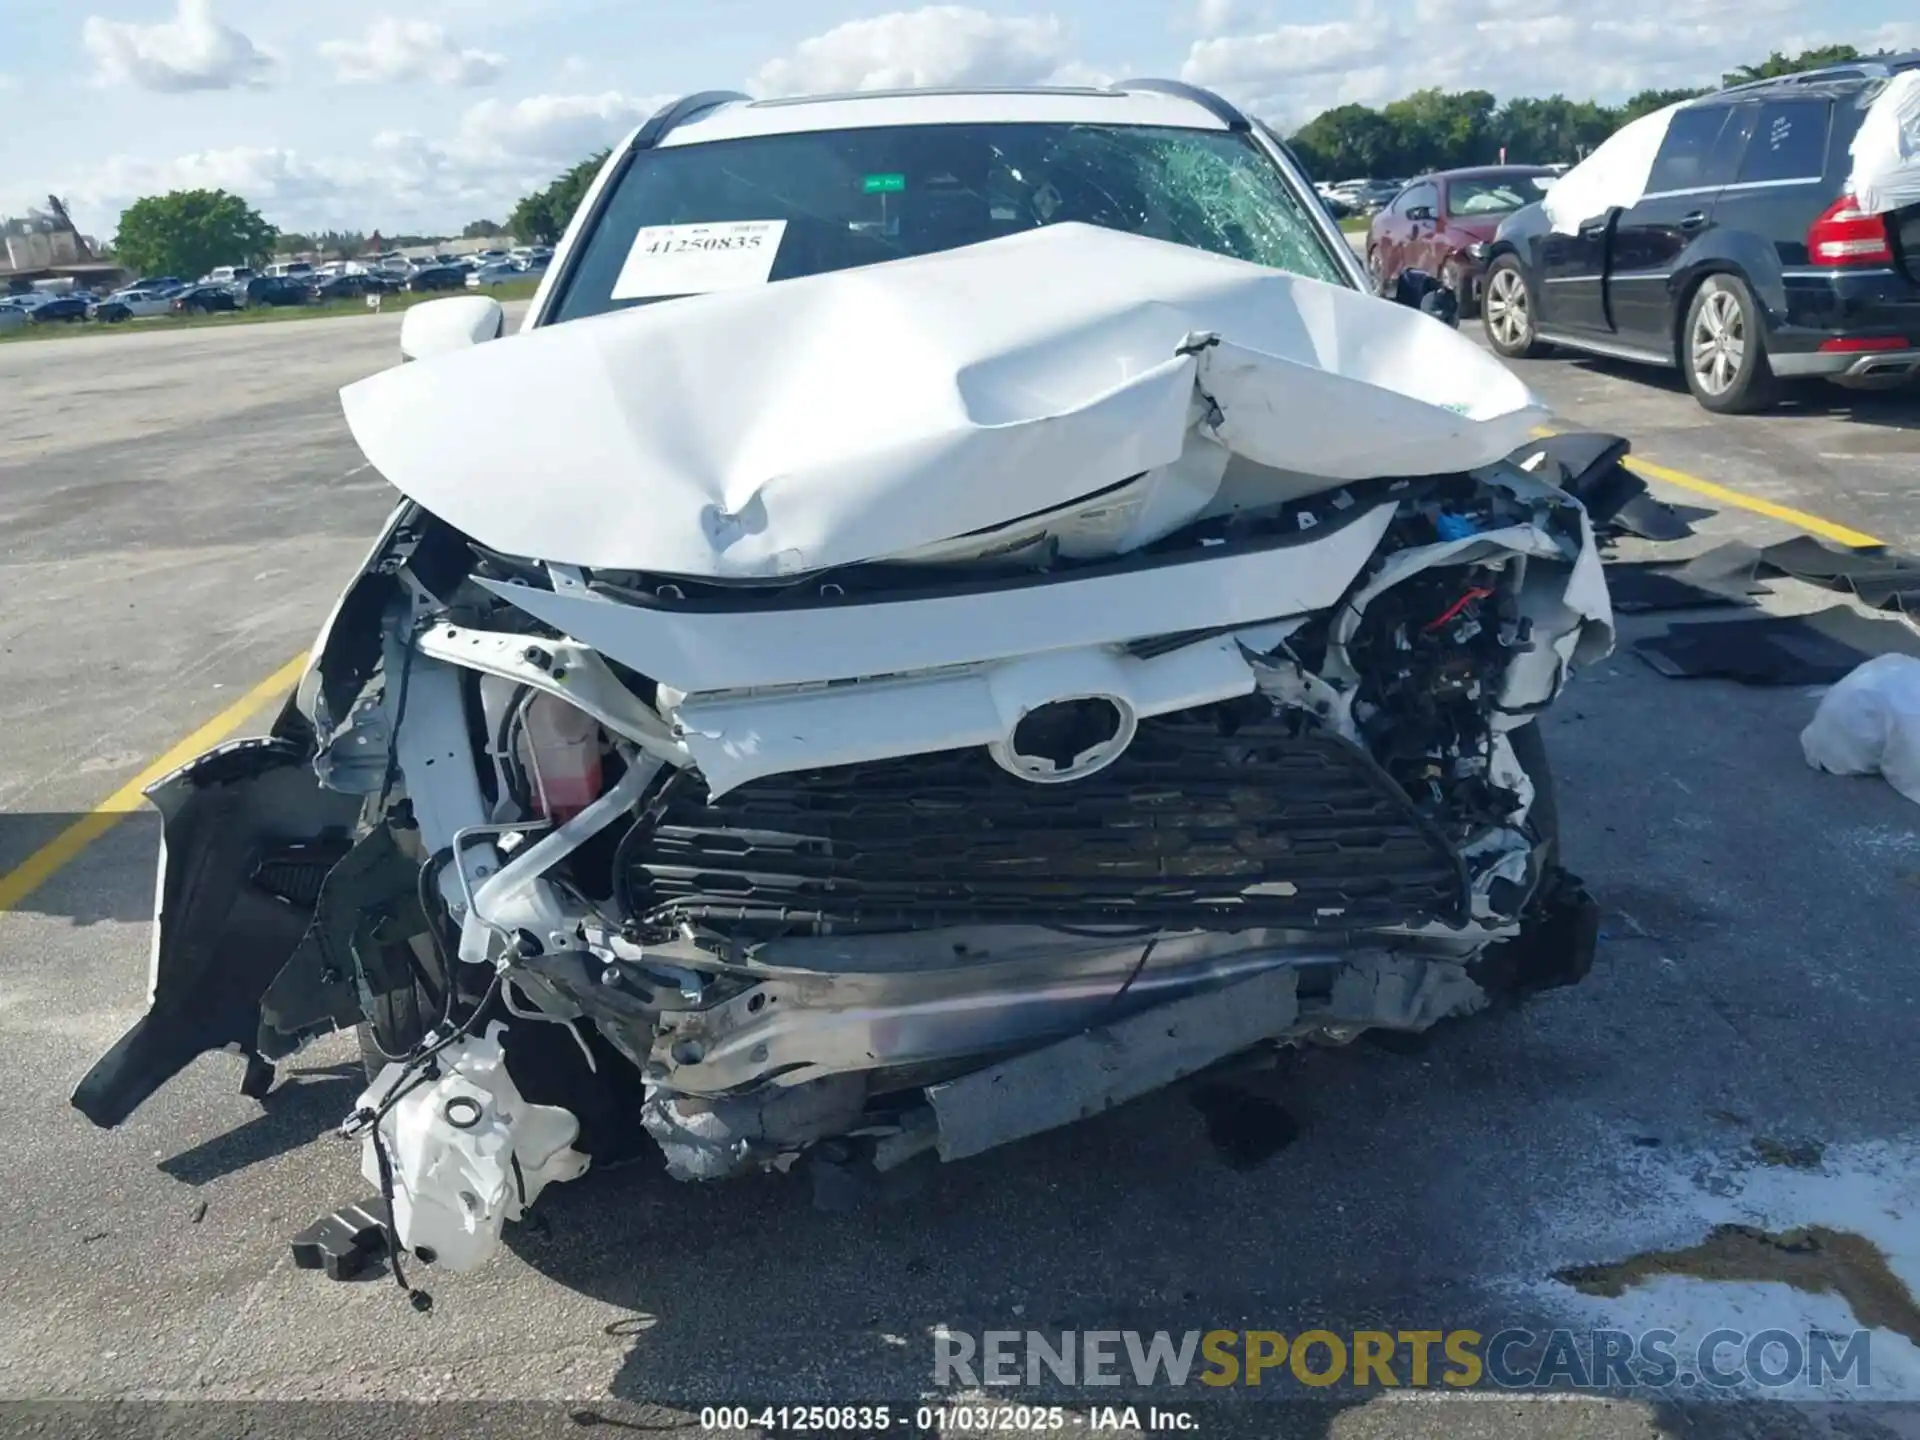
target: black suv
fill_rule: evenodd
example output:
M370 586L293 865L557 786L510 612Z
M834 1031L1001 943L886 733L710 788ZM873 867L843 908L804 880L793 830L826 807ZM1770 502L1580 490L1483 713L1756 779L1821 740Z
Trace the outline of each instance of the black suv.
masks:
M1554 233L1537 202L1504 222L1489 252L1484 311L1488 341L1504 357L1531 357L1549 345L1681 369L1693 394L1706 409L1725 413L1758 410L1771 402L1784 378L1819 377L1856 385L1896 385L1920 375L1920 205L1874 217L1860 215L1845 192L1851 165L1849 148L1869 105L1898 71L1920 67L1919 51L1741 85L1689 103L1673 115L1638 202L1579 220L1575 234Z

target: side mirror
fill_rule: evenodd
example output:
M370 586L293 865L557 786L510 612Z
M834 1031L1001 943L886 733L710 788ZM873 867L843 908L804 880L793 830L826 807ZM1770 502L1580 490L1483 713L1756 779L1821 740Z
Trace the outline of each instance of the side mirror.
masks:
M500 337L504 331L505 318L501 305L491 297L459 296L422 303L409 308L403 317L400 345L403 360L419 360L467 348Z
M1410 221L1427 222L1434 220L1434 211L1428 206L1416 206L1405 212L1405 217Z
M1453 328L1458 328L1458 305L1456 297L1440 280L1424 270L1410 269L1399 272L1391 298L1395 303L1418 309Z

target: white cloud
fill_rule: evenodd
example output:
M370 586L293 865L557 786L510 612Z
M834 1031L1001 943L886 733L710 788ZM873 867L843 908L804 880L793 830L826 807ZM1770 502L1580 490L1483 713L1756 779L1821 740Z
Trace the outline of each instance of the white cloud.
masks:
M1383 34L1372 25L1353 21L1337 21L1312 24L1286 24L1262 33L1196 40L1180 73L1190 83L1230 91L1255 90L1284 93L1287 83L1299 77L1338 76L1388 55L1397 37Z
M802 42L789 54L761 66L749 88L762 95L825 93L931 85L1034 84L1048 80L1067 60L1065 30L1053 15L1029 18L999 17L959 5L935 5L848 22Z
M89 15L82 27L82 44L93 62L99 84L126 84L153 91L180 92L263 86L271 82L276 67L274 57L240 32L216 20L210 0L180 0L174 19L149 26Z
M1096 88L1106 88L1118 82L1120 76L1108 70L1078 61L1069 61L1059 67L1045 78L1048 85ZM1121 66L1120 71L1127 76L1136 73L1132 66Z
M498 77L506 64L503 56L459 45L439 23L385 16L373 19L363 40L329 40L318 46L322 56L333 63L336 79L350 83L389 83L424 79L438 85L463 87L486 84Z
M1251 0L1195 0L1192 10L1192 21L1195 30L1202 36L1213 36L1247 29L1254 23L1259 12Z
M666 102L668 96L636 97L613 91L592 95L539 95L512 102L488 99L466 107L448 135L436 137L399 129L382 132L358 150L317 154L275 146L234 146L152 161L119 156L66 183L61 193L97 228L110 234L119 211L139 196L186 188L222 188L241 196L279 228L300 231L333 228L427 231L449 228L483 215L500 220L520 197L548 183L557 173L621 137Z
M666 96L632 97L616 90L595 94L538 95L513 102L486 100L469 107L461 118L457 134L447 147L450 152L477 163L492 159L526 159L568 165L620 139L671 99Z

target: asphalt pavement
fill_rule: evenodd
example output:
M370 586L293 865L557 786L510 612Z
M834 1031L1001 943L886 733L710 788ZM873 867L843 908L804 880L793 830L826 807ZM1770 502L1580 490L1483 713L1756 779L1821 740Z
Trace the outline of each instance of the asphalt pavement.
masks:
M469 1413L463 1434L608 1424L690 1426L703 1404L908 1399L930 1393L935 1330L1576 1329L1874 1329L1873 1373L1857 1404L1678 1410L1655 1398L1544 1403L1346 1391L1156 1396L1212 1434L1378 1435L1916 1434L1920 1381L1920 1091L1912 1079L1920 1006L1920 810L1879 781L1816 775L1797 744L1813 694L1660 678L1624 648L1577 679L1543 723L1557 770L1567 858L1604 905L1607 931L1589 982L1440 1032L1424 1050L1318 1049L1245 1081L1237 1121L1183 1089L936 1173L919 1196L854 1214L816 1212L801 1173L695 1189L638 1165L552 1189L539 1205L549 1224L470 1277L419 1275L437 1302L422 1316L386 1280L337 1284L290 1266L287 1237L327 1208L363 1195L356 1147L330 1134L361 1088L352 1040L340 1036L295 1058L264 1103L240 1096L238 1059L206 1056L117 1132L96 1131L66 1104L71 1085L143 1008L156 821L131 813L0 916L0 1126L10 1162L0 1204L0 1399L306 1402L302 1422L346 1431L371 1415L400 1431L430 1429L424 1412L357 1410L342 1402L560 1401L558 1409ZM15 345L0 349L0 574L11 601L0 614L0 879L302 650L387 509L390 492L361 461L338 414L337 386L396 360L398 318L387 316ZM1519 366L1567 425L1615 430L1667 470L1920 549L1920 397L1816 393L1776 416L1710 417L1670 380L1609 363L1554 359ZM1692 1246L1720 1224L1865 1236L1886 1273L1784 1282L1764 1265L1720 1264L1586 1294L1564 1272ZM1778 517L1657 480L1699 528L1689 546L1793 534ZM1784 584L1769 607L1815 609L1832 597ZM1082 1412L1105 1394L1042 1391Z

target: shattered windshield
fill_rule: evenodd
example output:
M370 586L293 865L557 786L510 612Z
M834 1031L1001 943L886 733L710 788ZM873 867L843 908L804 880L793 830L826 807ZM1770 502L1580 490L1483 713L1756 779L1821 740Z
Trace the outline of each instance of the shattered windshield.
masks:
M1343 285L1349 282L1280 169L1247 135L1223 131L1074 124L974 124L874 128L782 134L658 149L640 154L619 179L550 318L566 320L676 295L775 281L952 249L1055 223L1080 222L1161 239Z

